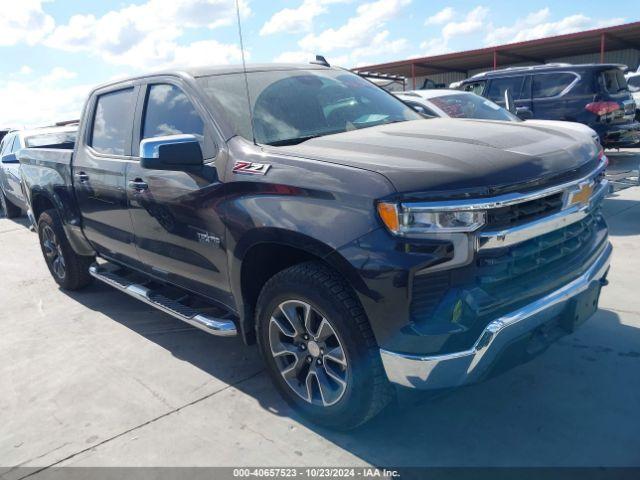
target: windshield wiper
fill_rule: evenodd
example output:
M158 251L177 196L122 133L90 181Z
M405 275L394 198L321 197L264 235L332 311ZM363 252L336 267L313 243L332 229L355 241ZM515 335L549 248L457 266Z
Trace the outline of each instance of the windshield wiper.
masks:
M267 143L267 145L274 146L279 146L296 145L304 142L311 139L316 138L323 136L323 134L313 134L315 135L310 135L298 137L279 140L272 141Z

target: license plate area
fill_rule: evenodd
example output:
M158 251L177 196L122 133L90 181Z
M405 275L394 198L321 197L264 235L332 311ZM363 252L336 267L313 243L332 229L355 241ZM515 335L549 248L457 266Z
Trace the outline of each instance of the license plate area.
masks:
M590 285L588 289L572 299L566 309L561 319L560 325L566 330L570 332L574 331L595 313L598 309L599 298L602 287L600 281L593 281Z

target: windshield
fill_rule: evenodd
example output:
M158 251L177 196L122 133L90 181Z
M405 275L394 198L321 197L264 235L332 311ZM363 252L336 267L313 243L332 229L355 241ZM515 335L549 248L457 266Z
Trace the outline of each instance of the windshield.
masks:
M489 100L474 94L470 94L460 93L430 98L427 100L444 112L448 116L454 118L466 118L509 121L520 121L520 119L503 108Z
M310 138L384 124L424 118L395 97L356 75L345 71L309 70L249 72L248 79L253 115L253 128L256 142L261 144L284 145L299 143ZM249 140L253 140L248 104L243 73L203 77L198 80L206 94L216 107L224 112L225 118L229 120L236 133Z

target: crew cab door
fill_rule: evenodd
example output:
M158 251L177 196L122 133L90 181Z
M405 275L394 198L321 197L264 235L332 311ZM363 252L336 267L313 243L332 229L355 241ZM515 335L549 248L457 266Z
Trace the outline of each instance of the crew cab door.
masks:
M224 185L220 180L216 163L217 150L211 121L205 121L207 113L193 93L177 79L165 78L156 83L150 82L141 93L138 106L135 147L139 156L139 142L144 139L179 134L193 134L199 139L204 158L203 166L191 171L146 169L141 166L138 156L127 172L127 192L139 256L146 269L155 276L229 305L231 301L225 249L225 227L221 219L222 201L224 197Z
M128 264L136 264L138 259L134 241L133 228L127 205L126 182L126 170L131 161L131 140L136 99L139 88L132 85L116 90L99 91L91 100L84 113L86 120L78 139L78 143L72 163L72 170L74 190L83 221L83 232L97 251L106 256Z

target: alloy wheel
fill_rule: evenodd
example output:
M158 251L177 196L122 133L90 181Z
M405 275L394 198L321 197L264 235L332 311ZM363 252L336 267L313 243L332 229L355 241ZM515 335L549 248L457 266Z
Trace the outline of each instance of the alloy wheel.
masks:
M46 259L53 271L60 279L64 279L66 272L66 266L62 250L60 244L56 235L52 228L48 225L45 225L42 230L42 241Z
M346 356L338 335L328 319L309 304L298 300L289 300L280 304L272 314L269 323L269 340L271 352L280 373L287 384L299 397L311 404L326 407L336 404L344 395L349 381L349 370Z

